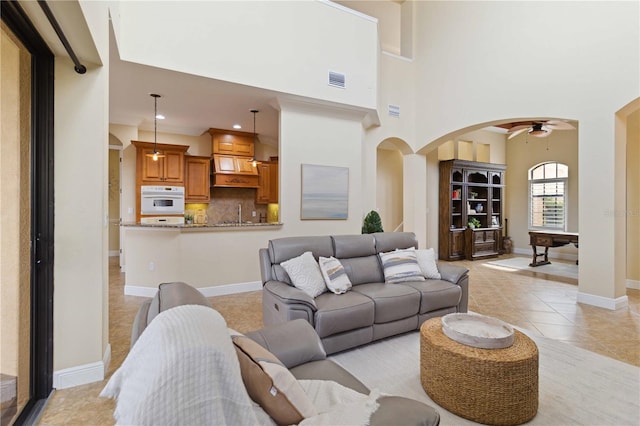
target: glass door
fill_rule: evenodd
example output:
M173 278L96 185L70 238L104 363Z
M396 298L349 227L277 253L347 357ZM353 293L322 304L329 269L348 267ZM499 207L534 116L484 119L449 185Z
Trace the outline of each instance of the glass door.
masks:
M32 424L52 391L53 354L53 329L54 177L53 168L54 56L17 1L3 1L0 28L0 196L0 348L0 425Z
M0 376L1 422L3 426L13 423L30 399L31 285L30 229L31 177L31 55L3 21L1 28L0 65L0 169L0 205L2 213L0 227Z

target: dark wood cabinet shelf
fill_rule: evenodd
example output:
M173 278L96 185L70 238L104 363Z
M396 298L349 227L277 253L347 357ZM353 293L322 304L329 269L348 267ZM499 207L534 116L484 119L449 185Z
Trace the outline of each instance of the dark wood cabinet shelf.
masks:
M484 163L461 160L440 161L439 203L440 207L439 242L439 257L443 260L477 259L497 256L501 250L501 244L503 213L504 185L506 166L500 164ZM467 224L472 217L480 222L480 227L470 230Z

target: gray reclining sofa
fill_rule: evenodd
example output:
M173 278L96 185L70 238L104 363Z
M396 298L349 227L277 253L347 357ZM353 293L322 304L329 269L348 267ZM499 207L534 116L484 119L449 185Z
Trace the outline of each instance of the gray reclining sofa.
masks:
M444 263L437 263L442 279L386 284L379 253L419 246L415 234L408 232L387 232L358 235L288 237L270 240L267 248L260 249L259 253L263 286L263 320L265 325L277 324L296 319L304 319L312 325L321 339L327 355L394 335L418 329L423 322L430 318L456 312L467 312L468 300L468 268ZM339 295L327 291L314 299L293 285L281 263L311 250L315 259L332 256L340 260L353 286L347 293Z

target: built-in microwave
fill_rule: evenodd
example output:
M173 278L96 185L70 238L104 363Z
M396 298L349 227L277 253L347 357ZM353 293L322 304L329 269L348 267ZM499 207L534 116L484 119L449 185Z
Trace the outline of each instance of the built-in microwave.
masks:
M184 214L184 187L176 186L141 186L141 215L157 215L162 214L166 215L177 214Z

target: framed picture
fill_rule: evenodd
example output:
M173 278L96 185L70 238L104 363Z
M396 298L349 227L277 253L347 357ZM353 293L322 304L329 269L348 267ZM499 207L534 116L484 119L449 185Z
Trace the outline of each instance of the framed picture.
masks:
M318 165L302 164L301 175L302 179L301 210L301 220L318 219L347 220L348 214L349 169L346 167L324 166Z

